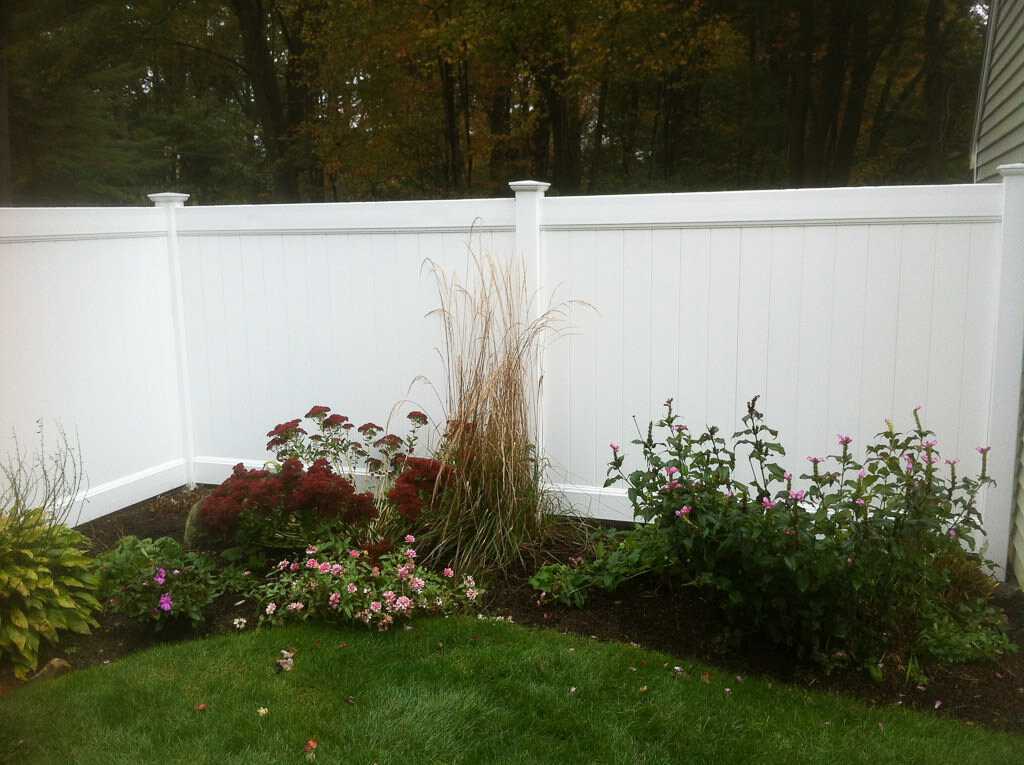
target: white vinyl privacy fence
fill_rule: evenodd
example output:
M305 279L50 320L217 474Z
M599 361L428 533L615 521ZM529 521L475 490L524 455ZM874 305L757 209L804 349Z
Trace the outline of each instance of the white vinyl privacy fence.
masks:
M988 466L999 484L982 498L991 559L1024 561L1024 530L1013 526L1020 446L1021 368L1024 351L1024 165L1005 166L1002 184L586 197L545 197L546 183L513 183L514 199L223 207L182 206L185 195L154 195L155 208L0 209L0 453L13 429L24 447L33 443L37 420L77 437L90 484L82 521L186 483L220 483L236 462L262 463L267 430L322 403L359 422L386 420L397 402L396 428L413 407L440 418L443 387L438 290L427 264L464 276L474 254L522 258L540 310L566 300L582 301L544 351L538 438L550 463L549 479L576 507L602 517L629 518L622 490L602 488L611 442L628 445L669 396L692 429L712 424L731 434L753 395L786 447L790 472L803 473L807 456L837 453L837 434L852 435L857 456L890 417L898 428L910 428L918 405L944 457L961 457L963 473L980 465L977 446L992 446Z

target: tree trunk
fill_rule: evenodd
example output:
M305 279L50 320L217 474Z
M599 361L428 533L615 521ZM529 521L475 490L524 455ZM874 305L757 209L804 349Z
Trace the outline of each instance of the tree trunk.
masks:
M276 69L268 41L267 16L262 0L230 0L239 24L242 40L242 50L246 68L263 134L262 141L273 175L272 197L275 202L299 201L298 175L288 152L287 116Z

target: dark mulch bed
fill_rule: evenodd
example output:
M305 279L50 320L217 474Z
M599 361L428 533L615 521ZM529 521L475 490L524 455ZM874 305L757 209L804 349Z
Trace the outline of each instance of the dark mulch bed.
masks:
M721 626L715 607L693 589L668 590L656 583L634 583L612 594L592 593L584 610L539 603L538 594L525 581L532 571L511 569L489 578L486 612L510 618L518 624L554 629L602 640L626 642L668 653L684 663L695 658L712 664L730 674L767 674L786 684L820 690L835 690L880 705L903 705L925 709L933 714L1024 736L1024 591L1001 587L996 603L1004 608L1013 627L1013 639L1023 650L995 661L958 665L923 666L926 683L909 680L903 666L887 666L883 682L874 682L861 670L838 671L827 677L797 663L785 653L748 640L747 647L719 654L715 640ZM253 607L227 595L214 603L203 626L189 635L154 635L150 629L113 614L100 616L100 627L87 637L64 632L58 644L44 649L40 666L53 657L63 657L76 669L111 661L168 640L197 638L233 629L232 620L240 616L257 622ZM79 527L94 543L93 554L111 548L121 536L131 534L141 538L169 536L182 540L187 511L206 491L180 488ZM7 667L0 667L0 693L18 686ZM547 550L540 558L563 559L574 550Z

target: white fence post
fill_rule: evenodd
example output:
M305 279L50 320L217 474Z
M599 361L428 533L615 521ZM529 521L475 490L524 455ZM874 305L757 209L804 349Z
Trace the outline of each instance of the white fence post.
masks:
M175 348L180 417L182 432L182 455L184 462L186 481L190 489L196 486L195 466L195 447L192 404L189 377L189 367L187 341L185 328L184 301L176 210L183 207L190 194L163 192L147 195L156 207L165 208L167 221L167 248Z
M526 180L509 182L509 186L515 193L515 251L512 256L521 258L526 280L530 314L525 318L531 322L538 319L543 309L539 303L544 285L544 267L541 237L542 202L550 183ZM537 395L533 415L536 443L536 456L544 458L544 418L543 385L545 365L544 358L546 344L542 341L536 360Z
M999 166L1003 187L1003 205L999 286L989 421L992 451L989 455L990 473L1008 478L1004 484L988 490L986 506L993 518L986 526L995 562L1005 563L1014 570L1019 582L1024 574L1024 560L1015 555L1012 549L1015 515L1018 535L1024 535L1024 519L1021 508L1015 508L1015 480L1019 464L1022 371L1024 360L1024 163Z

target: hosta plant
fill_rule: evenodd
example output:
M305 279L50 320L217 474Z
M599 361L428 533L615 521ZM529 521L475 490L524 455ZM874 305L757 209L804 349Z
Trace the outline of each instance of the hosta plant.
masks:
M17 448L12 460L0 466L0 657L10 660L17 677L25 678L37 668L40 638L56 643L60 629L84 633L97 624L92 614L100 607L93 594L98 582L88 569L91 560L83 554L86 537L64 525L81 480L77 457L61 433L61 446L51 455L24 456Z

